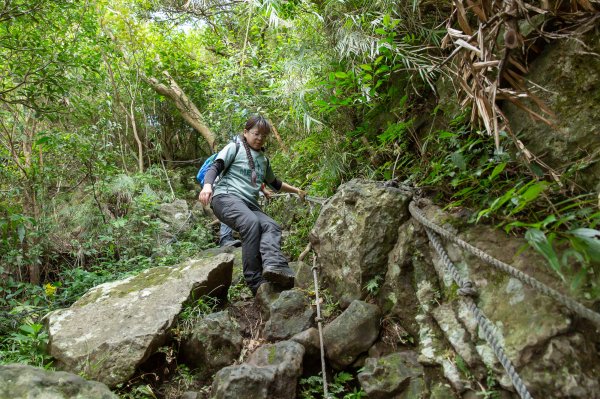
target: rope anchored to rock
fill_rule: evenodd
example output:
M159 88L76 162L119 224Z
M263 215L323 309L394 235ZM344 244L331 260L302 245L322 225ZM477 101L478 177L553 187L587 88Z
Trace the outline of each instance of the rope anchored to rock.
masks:
M475 295L472 282L462 277L452 262L444 249L438 236L426 226L426 232L436 251L440 257L447 272L449 272L459 287L458 291L463 297L465 303L474 316L483 334L485 339L492 349L509 376L513 385L522 399L532 399L532 398L525 385L512 364L512 363L505 354L503 347L499 344L498 335L493 325L481 311L477 306L471 297Z
M498 269L514 277L538 291L553 298L578 315L591 321L600 328L600 314L591 310L574 300L549 287L536 279L505 263L493 257L481 250L471 245L439 226L425 218L425 217L414 201L409 204L409 211L413 217L427 228L439 234L440 236L453 242L460 247L468 251Z

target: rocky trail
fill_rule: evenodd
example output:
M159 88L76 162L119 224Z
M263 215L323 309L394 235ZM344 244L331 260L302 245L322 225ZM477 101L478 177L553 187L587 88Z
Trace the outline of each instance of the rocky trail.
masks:
M336 374L346 371L357 376L353 386L370 398L456 398L499 397L600 398L600 340L593 310L583 315L507 273L494 268L453 241L442 240L446 255L440 255L429 241L427 230L409 211L411 192L377 182L354 180L342 186L323 207L310 237L318 268L327 377L330 383ZM61 372L49 372L21 365L0 366L0 398L117 398L108 388L117 389L136 379L155 380L156 392L165 392L156 381L177 384L168 376L179 363L188 366L193 382L177 394L182 398L302 398L301 379L318 376L321 370L319 333L317 327L312 261L291 263L297 275L295 289L282 291L267 283L261 286L255 298L246 295L227 303L228 288L238 282L241 268L241 251L231 249L207 251L177 266L150 269L134 277L94 287L70 307L45 316L50 338L49 350ZM542 257L530 249L523 250L523 241L484 226L467 225L461 214L449 214L426 202L419 203L422 215L456 236L539 281L561 295L567 294L561 283L546 271ZM189 302L208 297L219 299L220 305L191 326L178 323ZM493 348L499 346L515 373L507 372ZM482 328L472 310L475 304L488 321L488 328ZM590 310L595 305L584 298L572 298ZM470 287L477 295L463 296L463 290ZM456 268L453 272L444 267L450 262Z

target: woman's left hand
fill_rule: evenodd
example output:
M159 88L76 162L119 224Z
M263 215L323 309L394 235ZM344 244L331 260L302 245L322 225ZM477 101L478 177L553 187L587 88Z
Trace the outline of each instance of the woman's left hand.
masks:
M307 194L307 192L303 190L299 189L297 191L297 195L299 196L300 200L304 202Z

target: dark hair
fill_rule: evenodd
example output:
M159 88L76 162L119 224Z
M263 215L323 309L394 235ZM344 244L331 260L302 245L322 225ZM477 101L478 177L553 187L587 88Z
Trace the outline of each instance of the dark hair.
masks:
M252 115L247 121L245 125L245 130L250 130L256 126L259 134L264 135L271 133L271 126L269 122L263 116L259 115ZM249 166L252 172L250 180L253 185L256 186L257 175L256 174L254 160L251 154L251 152L245 137L241 134L242 143L246 152Z
M250 130L255 127L257 127L259 133L263 135L271 133L271 126L268 120L262 116L257 114L250 117L247 121L245 125L245 130Z

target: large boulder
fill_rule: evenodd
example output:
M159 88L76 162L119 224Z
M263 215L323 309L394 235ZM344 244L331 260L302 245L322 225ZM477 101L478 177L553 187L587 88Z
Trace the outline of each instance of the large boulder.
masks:
M574 165L572 171L576 181L590 191L600 192L600 162L598 162L600 151L600 58L593 55L600 53L600 34L596 28L579 38L567 38L556 40L547 45L539 56L528 64L529 71L526 76L527 80L545 89L536 91L536 95L557 115L552 126L535 120L523 109L507 102L504 108L514 133L524 142L525 146L547 164L561 172ZM530 109L537 110L535 103L529 102Z
M533 351L554 336L567 332L571 325L571 320L555 300L537 291L505 273L495 269L472 254L453 244L448 244L446 248L449 256L461 274L465 277L469 276L475 284L478 294L478 305L487 317L499 327L498 332L502 335L501 339L507 355L517 367L529 361ZM519 251L524 245L525 241L505 236L502 232L479 226L473 226L460 235L462 239L483 250L490 255L530 274L549 282L548 273L543 258L531 250ZM463 325L471 326L471 337L477 340L476 321L470 312L462 312ZM446 272L442 272L442 280L450 297L456 297L456 286ZM432 249L432 255L436 269L442 271L443 267L437 254Z
M189 335L184 339L180 348L180 352L184 361L193 368L198 368L204 376L209 376L220 369L232 364L239 356L242 349L243 338L241 334L239 325L232 319L227 311L222 311L215 313L209 314L195 325Z
M409 217L408 204L411 195L403 190L385 185L378 182L355 179L339 187L338 191L323 208L310 234L310 240L313 247L318 254L321 266L320 276L344 309L355 299L363 299L366 295L363 288L370 280L383 277L386 271L388 254L397 240L398 226Z
M93 381L87 381L77 375L66 372L56 371L50 371L26 365L16 364L10 364L8 365L0 365L0 398L5 399L84 399L88 398L101 399L118 399L118 396L111 392L106 385Z
M599 382L597 377L600 358L595 350L590 350L596 338L584 329L581 335L577 334L567 339L565 335L572 332L574 325L571 317L558 302L505 273L494 268L467 251L451 243L444 243L447 253L457 269L459 274L472 280L478 293L475 303L496 327L494 333L496 338L534 396L543 396L579 398L593 397ZM501 386L506 389L513 389L511 381L482 335L475 318L457 294L457 286L445 270L437 253L431 248L429 252L439 276L442 298L425 294L433 288L427 290L425 282L420 284L417 293L421 306L438 324L446 338L471 368L471 372L477 373L477 360L468 341L475 343L476 356L490 369L494 370ZM455 232L459 237L497 259L509 264L559 291L567 291L559 279L551 272L542 256L526 246L525 240L507 236L503 232L484 226L471 226ZM433 206L427 206L424 210L429 219L452 230L451 225L461 225L460 220ZM420 358L428 358L439 364L439 350L423 350ZM427 316L421 316L422 339L432 335L425 335ZM445 299L453 302L452 306L446 305L438 306L437 302ZM560 372L556 367L555 359L560 359ZM541 372L540 366L545 364L545 370L555 370ZM444 367L445 372L452 369ZM457 390L462 390L453 383Z
M276 300L270 305L270 317L265 326L263 333L264 337L268 340L282 340L287 339L313 326L316 310L312 307L309 299L301 291L295 290L283 291Z
M326 325L323 331L323 341L327 357L331 362L332 366L338 369L342 369L352 364L357 358L361 354L367 351L373 344L379 336L381 313L377 305L370 304L359 300L354 300L350 305L343 313L330 323Z
M275 344L264 345L257 349L243 365L225 367L217 373L213 382L211 397L217 399L294 399L296 395L297 378L302 374L302 361L304 353L304 348L300 343L289 341L282 341Z
M49 335L49 352L55 359L58 368L76 373L82 373L89 378L100 381L112 387L131 378L137 367L165 343L168 331L174 323L185 302L209 293L214 296L225 295L231 282L233 255L221 254L210 258L193 259L173 267L160 267L149 269L133 277L97 286L90 290L69 308L55 311L46 316Z

